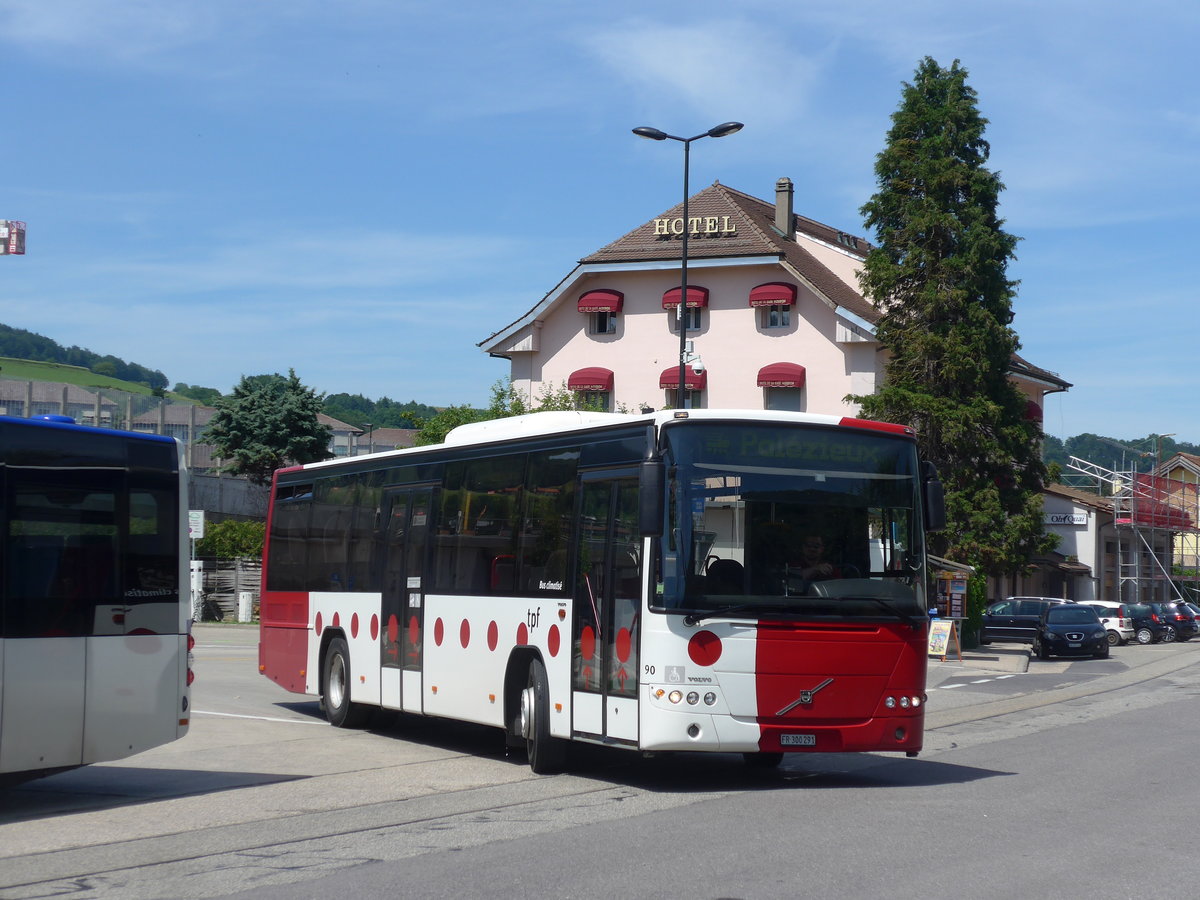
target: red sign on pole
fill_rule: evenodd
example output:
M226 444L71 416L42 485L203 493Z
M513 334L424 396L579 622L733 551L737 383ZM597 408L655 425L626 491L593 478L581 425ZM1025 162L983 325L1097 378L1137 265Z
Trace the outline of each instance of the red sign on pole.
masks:
M10 220L0 220L0 255L25 255L25 235L26 223L22 221Z

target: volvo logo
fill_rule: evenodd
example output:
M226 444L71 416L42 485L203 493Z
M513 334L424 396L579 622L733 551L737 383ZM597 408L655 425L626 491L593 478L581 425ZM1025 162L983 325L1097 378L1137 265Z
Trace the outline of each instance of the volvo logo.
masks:
M785 715L800 705L809 705L813 702L813 698L816 693L826 687L833 682L833 678L829 677L810 690L806 690L802 691L797 699L780 710L776 714L777 717Z

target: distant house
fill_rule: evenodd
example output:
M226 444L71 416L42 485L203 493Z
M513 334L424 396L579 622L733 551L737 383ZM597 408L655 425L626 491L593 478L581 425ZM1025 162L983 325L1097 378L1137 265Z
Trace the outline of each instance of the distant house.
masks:
M1163 500L1178 513L1176 525L1181 529L1175 533L1174 556L1175 565L1192 573L1182 577L1193 584L1200 584L1200 456L1187 453L1178 453L1165 461L1155 470L1155 474L1164 480L1160 483L1166 496Z
M117 403L114 398L130 396L120 392L93 390L65 383L7 380L0 380L0 414L24 418L47 415L68 415L80 423L98 424L102 427L118 427L122 425L125 406Z
M414 446L416 437L419 433L419 429L387 428L376 428L365 430L359 430L355 445L355 455L395 450Z

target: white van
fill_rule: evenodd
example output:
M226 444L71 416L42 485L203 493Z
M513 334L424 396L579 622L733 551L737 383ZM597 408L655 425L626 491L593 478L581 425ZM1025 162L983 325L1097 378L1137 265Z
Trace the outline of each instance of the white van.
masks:
M1124 604L1111 601L1090 601L1083 604L1094 607L1106 629L1110 646L1126 643L1135 637L1135 632L1132 619Z

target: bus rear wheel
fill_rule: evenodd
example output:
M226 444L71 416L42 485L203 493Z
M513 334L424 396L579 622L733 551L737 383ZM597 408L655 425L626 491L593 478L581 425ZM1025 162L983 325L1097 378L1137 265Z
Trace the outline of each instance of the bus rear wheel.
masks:
M521 696L521 731L526 741L527 754L530 767L535 774L549 774L561 771L565 765L567 741L552 737L549 730L549 693L547 673L541 660L535 659L530 663L527 685Z
M329 722L336 727L349 728L357 728L365 724L370 713L370 707L350 702L351 669L348 647L344 639L335 638L331 642L326 653L322 684L323 688L322 694L326 716Z

